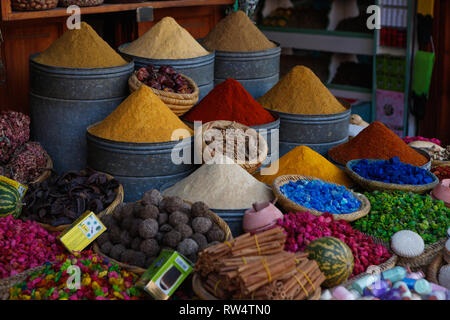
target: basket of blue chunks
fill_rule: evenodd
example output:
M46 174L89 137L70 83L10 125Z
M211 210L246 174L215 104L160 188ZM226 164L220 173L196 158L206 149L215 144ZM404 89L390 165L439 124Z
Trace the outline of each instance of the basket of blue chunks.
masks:
M273 183L272 188L279 204L288 212L308 212L314 215L319 216L326 212L332 213L334 220L339 220L354 221L363 217L368 214L371 208L369 200L363 195L346 188L345 186L335 184L328 181L312 177L300 175L284 175L276 178Z
M371 191L376 190L385 191L392 191L396 190L401 191L412 192L422 194L433 189L439 182L438 178L431 172L422 168L401 162L398 157L394 157L388 160L364 159L358 159L349 161L346 166L346 171L349 176L364 189Z

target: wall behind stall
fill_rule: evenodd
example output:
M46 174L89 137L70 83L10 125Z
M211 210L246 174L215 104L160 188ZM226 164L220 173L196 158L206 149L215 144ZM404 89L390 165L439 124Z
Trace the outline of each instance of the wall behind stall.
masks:
M435 0L433 31L433 41L435 46L436 58L433 72L429 98L426 109L426 114L424 120L420 121L420 127L419 134L426 137L435 137L441 139L443 145L450 145L450 18L450 1L446 0Z

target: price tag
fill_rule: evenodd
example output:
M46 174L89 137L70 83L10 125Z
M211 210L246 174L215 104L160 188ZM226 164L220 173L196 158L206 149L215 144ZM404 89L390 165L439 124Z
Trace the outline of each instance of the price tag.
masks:
M78 219L67 229L60 234L58 238L67 249L71 252L77 251L81 251L87 247L91 243L104 232L106 231L106 228L100 220L92 211L87 211Z
M19 192L20 198L22 201L24 197L24 196L28 189L28 187L14 180L8 178L4 176L0 176L0 181L6 182L8 184L12 186Z

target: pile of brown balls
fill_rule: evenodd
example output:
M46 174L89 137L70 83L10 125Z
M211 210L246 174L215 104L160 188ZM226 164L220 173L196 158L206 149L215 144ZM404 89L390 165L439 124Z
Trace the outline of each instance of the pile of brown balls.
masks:
M145 192L141 201L136 202L124 203L116 207L113 213L101 218L108 230L97 239L101 252L114 259L121 262L144 268L148 268L157 257L162 249L176 250L195 263L197 259L197 253L210 246L225 241L225 234L207 215L209 208L202 202L197 202L191 205L178 197L163 197L156 189Z

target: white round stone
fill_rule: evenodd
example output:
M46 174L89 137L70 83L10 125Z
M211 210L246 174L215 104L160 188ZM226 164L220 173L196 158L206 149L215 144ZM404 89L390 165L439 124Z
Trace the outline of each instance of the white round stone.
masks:
M397 232L392 236L391 243L391 247L394 252L399 256L409 258L416 257L422 254L424 251L425 246L424 241L420 235L415 232L408 230L402 230Z

